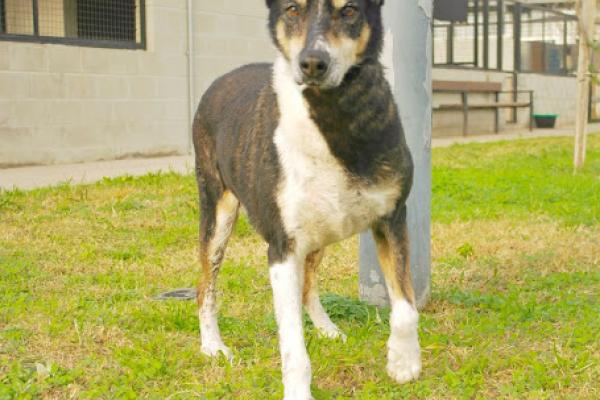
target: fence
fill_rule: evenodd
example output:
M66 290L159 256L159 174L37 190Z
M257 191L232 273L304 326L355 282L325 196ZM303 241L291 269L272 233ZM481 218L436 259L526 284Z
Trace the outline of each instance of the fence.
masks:
M464 22L447 22L436 20L433 24L434 49L433 54L434 66L457 66L498 70L503 71L532 72L565 75L574 73L577 67L577 21L575 16L555 9L509 1L497 0L469 0L467 18Z

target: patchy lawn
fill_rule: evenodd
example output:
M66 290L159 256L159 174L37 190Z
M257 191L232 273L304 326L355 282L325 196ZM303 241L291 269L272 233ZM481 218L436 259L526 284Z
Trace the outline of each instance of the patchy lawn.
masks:
M434 266L432 301L422 314L420 327L424 366L420 381L398 387L385 375L385 343L388 332L387 313L358 303L356 238L330 248L319 277L325 303L335 321L348 335L347 343L319 338L307 320L306 336L314 373L314 392L317 399L484 398L539 399L600 399L600 136L591 136L587 169L574 177L571 170L571 139L539 139L496 144L466 145L434 150L433 251ZM244 217L239 220L220 278L222 334L236 355L233 366L224 360L209 360L200 354L195 305L191 302L156 302L152 297L165 290L194 285L200 272L196 262L197 196L193 177L170 174L106 180L95 185L58 187L27 192L0 192L0 399L33 398L269 399L282 397L279 360L264 245L252 231Z

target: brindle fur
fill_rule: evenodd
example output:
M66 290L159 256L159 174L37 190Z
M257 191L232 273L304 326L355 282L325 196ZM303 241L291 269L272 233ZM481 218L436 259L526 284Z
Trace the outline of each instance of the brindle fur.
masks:
M322 260L324 254L324 250L320 249L315 251L311 253L306 257L305 266L304 282L303 293L303 303L306 305L308 298L309 293L312 288L316 287L316 277L317 269Z
M351 174L371 182L390 174L400 174L404 182L404 188L401 198L405 199L410 189L412 176L412 161L404 138L403 131L394 100L380 64L376 63L352 69L339 87L325 91L310 88L305 91L305 97L310 105L311 115L323 134L333 154L344 164Z

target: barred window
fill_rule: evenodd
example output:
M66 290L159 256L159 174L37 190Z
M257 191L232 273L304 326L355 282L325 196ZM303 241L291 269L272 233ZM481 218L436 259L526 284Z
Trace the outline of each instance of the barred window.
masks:
M0 40L9 40L30 41L46 43L60 43L104 47L131 48L145 48L145 0L0 0Z
M5 33L6 31L5 24L5 7L4 0L0 0L0 34Z

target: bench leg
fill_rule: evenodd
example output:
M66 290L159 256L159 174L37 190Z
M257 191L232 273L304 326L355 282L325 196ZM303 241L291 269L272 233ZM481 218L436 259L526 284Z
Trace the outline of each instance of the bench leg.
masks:
M534 102L533 93L531 90L529 93L530 105L530 109L529 126L529 130L530 132L533 131L534 115Z
M495 110L495 114L494 129L496 134L500 133L499 132L499 128L500 120L499 122L500 115L500 111L498 107L496 107ZM495 97L496 105L499 101L499 93L496 92L495 95Z
M468 132L468 103L467 92L462 92L461 95L462 99L463 111L463 136L467 136Z
M533 110L531 106L530 105L529 122L529 131L532 132L533 130L534 125L534 121Z

